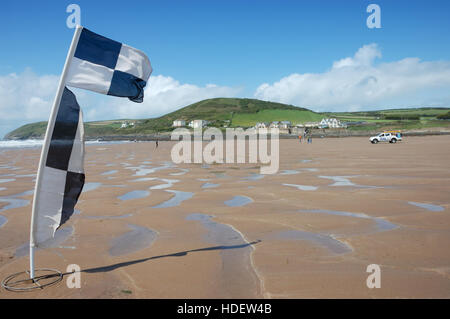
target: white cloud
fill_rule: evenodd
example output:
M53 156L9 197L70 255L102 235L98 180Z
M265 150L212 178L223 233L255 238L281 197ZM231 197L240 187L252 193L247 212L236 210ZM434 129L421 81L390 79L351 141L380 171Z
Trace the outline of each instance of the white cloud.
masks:
M242 89L223 86L218 86L214 84L208 84L203 87L190 84L183 84L171 77L160 75L156 76L151 76L145 89L143 103L136 103L123 99L111 98L103 101L103 105L99 107L90 109L87 114L89 118L94 117L104 117L111 118L111 112L117 118L144 118L160 116L176 110L180 108L205 99L219 97L235 97Z
M183 84L170 77L159 75L151 76L145 90L144 103L134 103L125 98L110 97L78 89L73 89L76 93L77 99L84 112L84 117L86 121L121 118L145 118L159 116L204 99L218 97L232 97L237 95L242 89L234 88L212 84L208 84L203 87L190 84ZM9 131L19 126L30 122L48 120L49 115L59 79L57 75L44 75L40 76L28 69L20 74L13 73L6 75L0 76L0 137Z
M417 58L407 58L393 62L376 64L375 60L383 56L375 43L360 48L353 57L347 57L333 63L331 69L323 73L307 73L301 74L295 73L283 78L272 84L265 83L259 86L254 94L256 98L260 99L292 104L304 107L308 107L318 111L331 110L339 111L369 109L385 107L427 106L431 105L448 106L450 102L450 62L446 61L424 62Z
M59 78L58 76L50 75L39 76L28 69L20 74L12 73L4 76L0 76L0 116L2 120L38 120L43 119L43 114L49 114Z

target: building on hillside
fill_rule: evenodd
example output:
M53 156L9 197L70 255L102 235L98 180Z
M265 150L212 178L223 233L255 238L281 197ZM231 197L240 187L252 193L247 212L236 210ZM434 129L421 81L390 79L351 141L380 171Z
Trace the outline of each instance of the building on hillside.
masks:
M186 126L186 121L184 120L174 120L172 126L175 127L182 127Z
M323 118L319 124L319 127L322 128L341 128L345 127L338 119L334 118Z
M267 122L259 122L253 127L257 129L261 128L264 129L269 128L269 123Z
M205 127L208 123L208 121L202 120L192 120L194 121L190 121L189 126L195 129L197 128L201 128Z
M291 128L292 125L291 121L280 121L279 124L279 128L282 129L287 129Z
M130 123L126 121L121 123L121 128L123 128L134 127L135 123L134 122L130 122Z
M269 128L279 128L280 126L280 122L278 121L273 121L269 126Z

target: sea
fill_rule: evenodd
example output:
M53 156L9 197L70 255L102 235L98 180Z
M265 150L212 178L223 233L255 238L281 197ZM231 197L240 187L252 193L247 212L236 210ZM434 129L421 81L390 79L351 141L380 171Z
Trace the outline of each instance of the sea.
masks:
M26 140L0 140L0 149L4 149L25 148L38 148L42 147L44 140L30 139ZM91 141L86 141L85 143L86 145L95 144L93 145L99 144L97 145L106 144L116 144L129 143L133 141L107 141L93 140Z

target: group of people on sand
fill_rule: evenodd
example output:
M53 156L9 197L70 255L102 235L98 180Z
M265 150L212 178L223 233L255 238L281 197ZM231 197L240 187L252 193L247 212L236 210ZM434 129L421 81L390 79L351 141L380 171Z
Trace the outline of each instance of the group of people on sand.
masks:
M299 142L302 143L302 139L306 138L307 139L307 143L310 144L312 143L312 137L309 135L304 137L301 135L299 135L298 138L299 138Z
M303 135L300 134L298 137L299 139L299 143L302 143L302 139L306 138L307 139L307 143L310 144L312 143L312 135L308 132L310 131L306 130L305 131Z

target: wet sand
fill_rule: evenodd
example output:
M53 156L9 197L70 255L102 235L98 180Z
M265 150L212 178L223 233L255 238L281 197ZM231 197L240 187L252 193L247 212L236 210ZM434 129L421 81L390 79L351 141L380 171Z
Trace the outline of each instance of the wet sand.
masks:
M156 150L154 142L87 145L86 150L86 186L76 207L77 211L61 230L61 234L46 248L36 252L37 267L58 269L64 272L69 264L77 264L82 268L80 289L68 289L64 280L55 286L39 291L15 293L0 289L0 298L450 298L450 136L406 137L402 143L371 145L366 138L314 139L312 144L299 144L298 140L280 140L280 172L272 175L260 175L259 164L173 164L169 155L173 142L161 142ZM3 149L0 154L0 279L28 267L28 243L32 192L40 149ZM381 268L381 289L369 289L366 285L368 264L378 264Z

